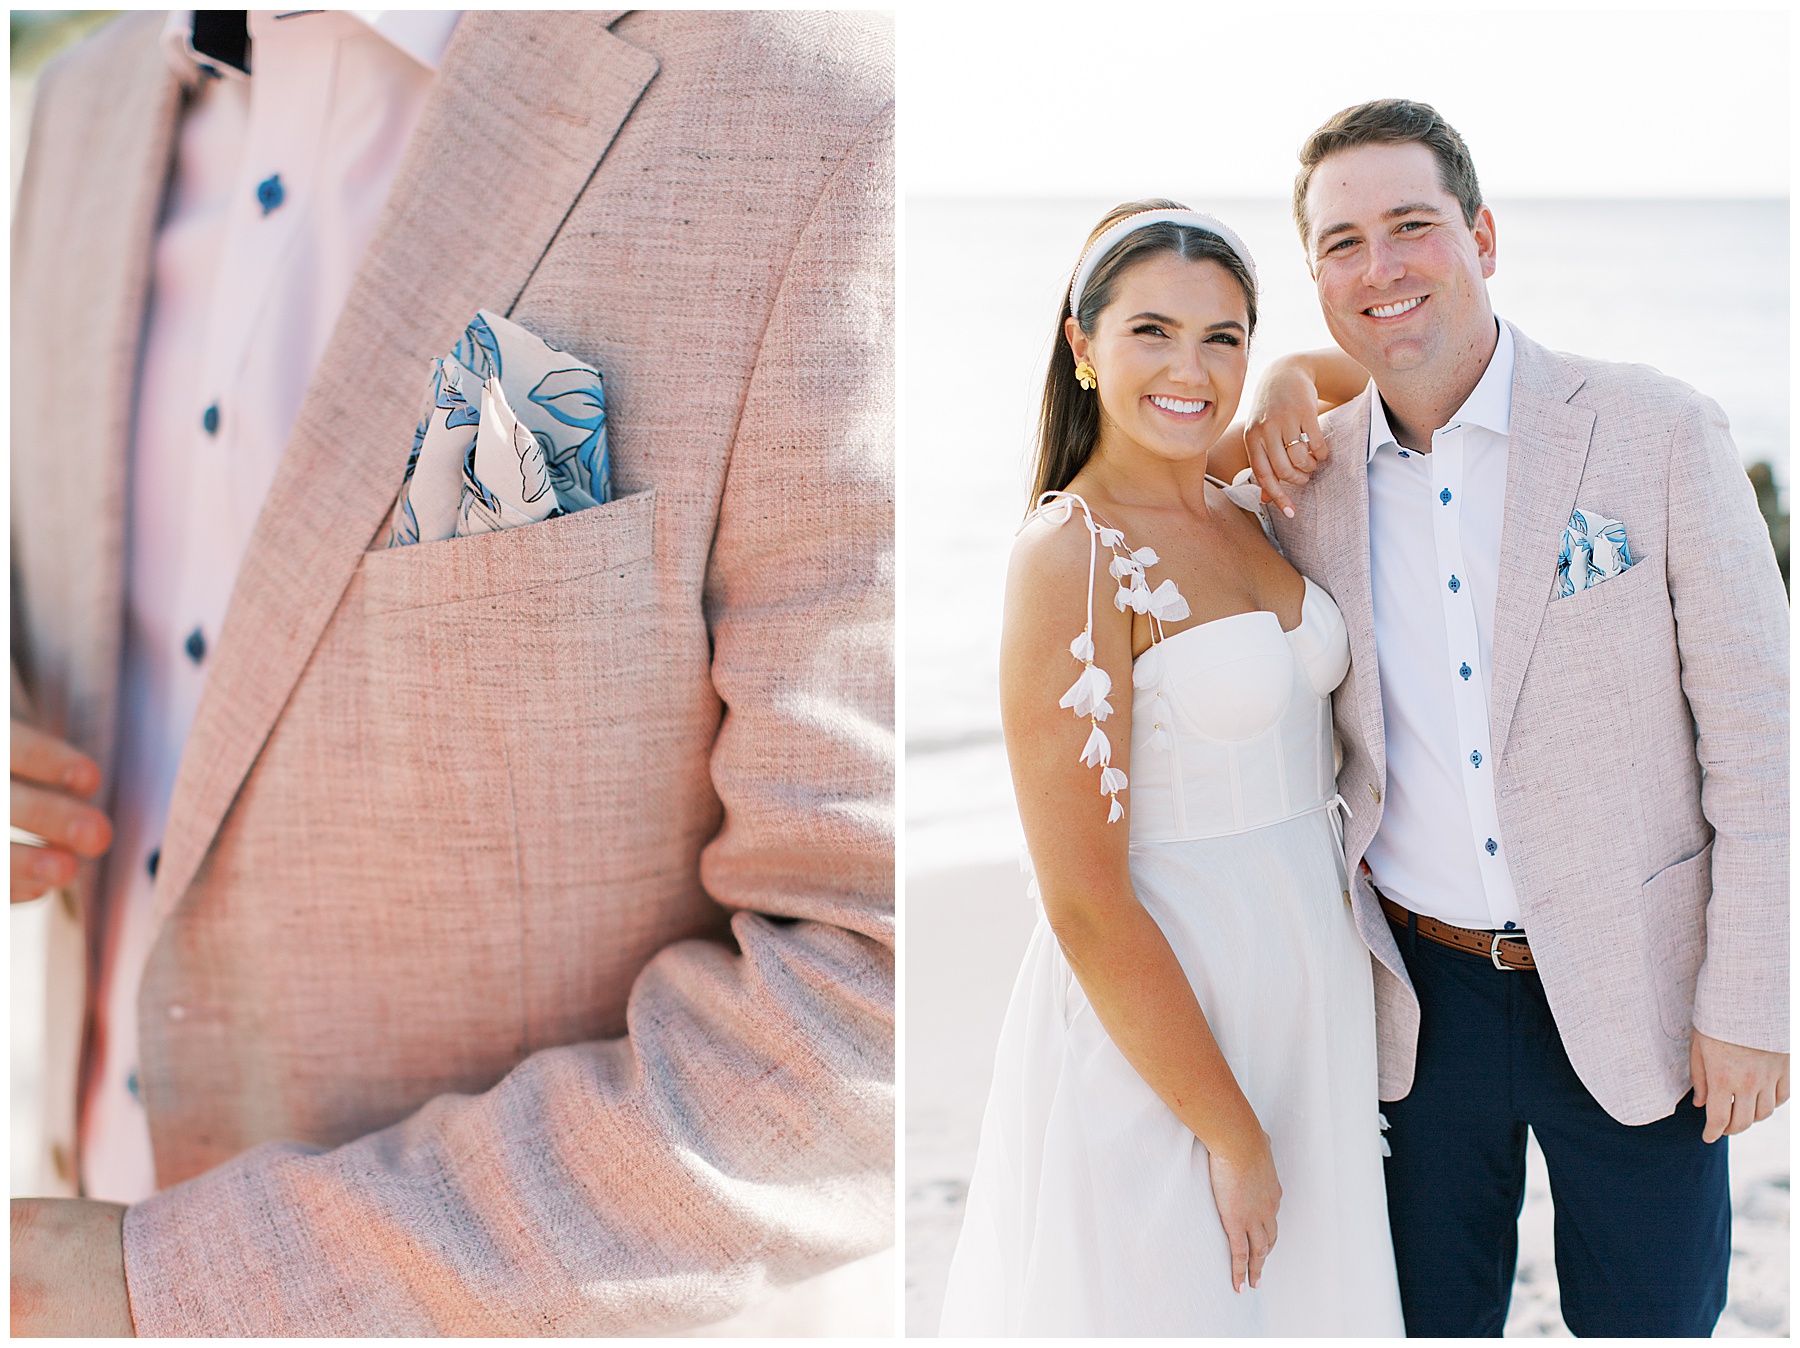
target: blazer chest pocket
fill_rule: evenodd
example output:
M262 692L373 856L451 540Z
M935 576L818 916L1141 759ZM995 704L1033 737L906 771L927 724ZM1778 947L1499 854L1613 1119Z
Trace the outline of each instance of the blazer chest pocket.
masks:
M1626 571L1579 593L1551 600L1546 607L1539 637L1530 659L1538 678L1553 680L1576 705L1606 709L1621 731L1625 725L1622 709L1639 701L1645 695L1643 652L1658 647L1660 637L1672 628L1672 612L1659 559L1642 559Z
M367 552L360 566L363 614L370 616L505 595L627 569L653 553L656 492L652 489L534 524L482 534Z
M1650 559L1640 557L1632 566L1619 574L1572 595L1551 598L1546 613L1546 621L1565 623L1581 621L1580 614L1592 616L1626 611L1632 603L1643 597L1641 591L1660 589L1661 568Z
M364 719L356 729L383 772L403 794L434 790L433 781L474 781L499 765L546 761L584 748L597 735L611 747L606 761L624 775L634 769L645 682L662 678L672 644L654 556L655 491L646 491L582 511L510 530L367 553L359 572L360 610L348 638L360 655L352 676Z

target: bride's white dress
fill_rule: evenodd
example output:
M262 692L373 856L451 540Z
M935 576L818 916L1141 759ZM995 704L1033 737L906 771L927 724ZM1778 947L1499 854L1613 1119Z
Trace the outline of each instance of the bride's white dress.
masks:
M1232 1071L1269 1136L1282 1193L1277 1240L1256 1290L1232 1291L1229 1248L1214 1205L1205 1148L1149 1088L1106 1035L1040 912L1005 1018L962 1231L952 1263L940 1330L943 1335L1403 1335L1387 1216L1378 1107L1370 956L1348 911L1328 697L1349 668L1346 626L1331 596L1307 580L1300 626L1287 633L1272 612L1251 612L1193 626L1157 641L1134 662L1129 790L1130 871L1136 894L1170 941Z

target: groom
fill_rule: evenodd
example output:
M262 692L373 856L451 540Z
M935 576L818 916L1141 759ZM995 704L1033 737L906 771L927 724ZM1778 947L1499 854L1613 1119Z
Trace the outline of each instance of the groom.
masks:
M1485 282L1496 266L1495 228L1461 137L1429 106L1385 99L1338 113L1303 145L1294 210L1330 333L1373 377L1373 388L1327 416L1313 487L1296 516L1276 523L1289 560L1332 592L1351 629L1353 668L1335 696L1356 920L1375 957L1390 1212L1407 1330L1411 1336L1499 1336L1511 1296L1529 1127L1549 1163L1563 1319L1576 1335L1709 1335L1725 1303L1730 1221L1725 1135L1765 1117L1787 1097L1787 606L1765 527L1717 404L1656 370L1552 353L1492 314Z

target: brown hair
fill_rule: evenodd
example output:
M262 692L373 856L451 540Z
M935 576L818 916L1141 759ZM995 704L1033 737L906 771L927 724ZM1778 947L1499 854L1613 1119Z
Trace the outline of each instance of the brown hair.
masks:
M1330 155L1367 144L1424 144L1437 159L1441 186L1459 201L1466 226L1473 226L1483 202L1472 159L1462 138L1432 106L1403 99L1381 99L1341 110L1310 135L1300 149L1301 168L1294 183L1293 214L1303 242L1307 240L1306 196L1314 168Z
M1100 427L1098 395L1079 387L1065 337L1066 320L1072 315L1065 287L1046 376L1039 417L1032 504L1046 491L1062 491L1086 464L1098 442ZM1245 263L1225 240L1208 230L1160 221L1129 232L1099 259L1080 298L1080 312L1074 315L1082 332L1092 334L1099 315L1111 303L1119 278L1135 264L1153 255L1168 252L1187 260L1209 260L1221 264L1241 286L1246 301L1248 334L1254 332L1257 316L1256 285ZM1100 234L1126 216L1154 210L1188 210L1175 200L1151 199L1120 204L1107 213L1087 236L1089 248Z

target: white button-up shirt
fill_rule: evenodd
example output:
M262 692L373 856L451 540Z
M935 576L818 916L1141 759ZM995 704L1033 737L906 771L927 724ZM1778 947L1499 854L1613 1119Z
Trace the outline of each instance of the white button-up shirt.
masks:
M192 49L192 11L177 11L164 29L165 51L189 91L154 259L131 455L128 594L121 723L98 1062L83 1113L82 1173L88 1196L131 1203L155 1191L148 1130L137 1084L137 995L149 949L152 879L177 769L241 559L310 379L339 315L456 21L456 12L251 12L249 76Z
M1479 383L1447 425L1433 433L1431 453L1404 449L1393 438L1380 397L1371 398L1368 473L1372 599L1386 742L1387 782L1381 823L1365 855L1374 880L1383 893L1414 912L1467 928L1520 930L1520 917L1496 810L1489 711L1493 632L1507 472L1514 348L1511 329L1501 322L1495 351Z

